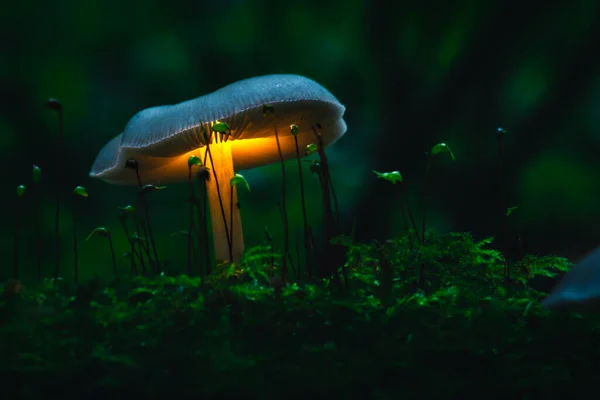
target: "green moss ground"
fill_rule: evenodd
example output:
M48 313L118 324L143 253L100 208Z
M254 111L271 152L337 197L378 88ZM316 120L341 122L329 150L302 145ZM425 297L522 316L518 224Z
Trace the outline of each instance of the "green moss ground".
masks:
M538 289L571 264L560 257L527 257L512 266L512 281L505 283L502 253L488 247L490 240L476 241L467 233L429 236L425 246L416 247L405 237L382 243L358 244L343 236L335 239L337 245L346 247L349 291L325 279L282 285L270 276L270 255L265 247L252 248L240 266L224 265L214 271L202 288L200 278L183 276L125 277L107 282L96 280L77 288L63 281L47 281L38 288L22 288L14 283L6 283L0 304L1 377L6 393L15 393L18 398L120 398L133 395L143 398L164 398L177 395L194 395L203 398L309 398L326 395L338 398L408 399L429 398L451 399L477 395L481 398L525 399L577 397L594 391L600 365L597 329L600 319L593 316L548 311L539 305L545 294ZM426 267L426 289L416 289L421 263Z

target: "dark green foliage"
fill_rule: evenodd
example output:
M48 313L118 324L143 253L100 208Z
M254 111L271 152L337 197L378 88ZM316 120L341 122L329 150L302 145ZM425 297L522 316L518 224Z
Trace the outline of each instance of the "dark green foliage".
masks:
M61 280L44 282L38 289L24 290L16 281L6 285L0 296L0 340L3 345L0 375L13 377L15 391L19 382L30 382L18 387L24 398L40 398L48 393L80 397L94 395L106 398L128 392L142 398L157 398L179 394L222 397L267 398L318 396L333 392L340 398L455 398L493 393L504 398L554 398L560 394L577 395L591 389L595 361L600 358L600 347L593 345L600 320L595 317L550 312L538 305L543 293L533 288L536 277L551 277L570 266L567 260L557 257L527 257L514 268L515 286L503 288L504 259L499 251L486 248L492 239L478 241L464 232L428 236L425 246L411 248L407 237L371 244L354 243L343 235L333 241L346 246L349 291L341 291L327 279L306 284L285 284L273 271L279 267L270 260L280 258L266 245L248 249L240 265L226 263L215 268L202 291L201 279L184 276L133 277L107 282L96 280L76 288ZM427 264L426 290L417 289L420 263Z

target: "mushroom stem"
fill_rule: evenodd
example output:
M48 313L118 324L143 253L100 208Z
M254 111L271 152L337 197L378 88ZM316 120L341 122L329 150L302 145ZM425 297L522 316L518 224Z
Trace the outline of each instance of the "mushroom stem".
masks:
M229 180L234 173L231 141L223 141L219 139L221 135L213 134L213 141L210 145L208 156L205 163L211 172L206 182L207 194L212 226L214 251L216 260L230 260L236 263L240 261L244 246L240 212L236 205L238 201L236 187L229 184ZM232 240L230 244L229 231L228 225L232 227ZM234 199L228 203L226 199Z

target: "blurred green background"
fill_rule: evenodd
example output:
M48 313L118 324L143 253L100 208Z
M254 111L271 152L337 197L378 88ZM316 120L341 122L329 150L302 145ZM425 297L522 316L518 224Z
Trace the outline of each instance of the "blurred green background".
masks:
M42 199L44 274L53 271L54 157L58 151L65 166L61 228L64 272L72 273L72 211L70 193L75 185L85 185L91 196L81 202L78 220L81 241L94 227L102 224L114 232L118 254L128 250L117 220L118 208L134 201L135 190L91 180L86 176L97 153L107 140L120 132L130 117L146 107L175 103L202 95L239 79L271 73L294 73L308 76L325 86L346 106L347 134L328 150L346 232L355 221L359 240L381 239L397 234L402 227L393 186L375 178L371 171L402 171L413 208L420 219L425 153L435 143L445 141L457 155L455 163L445 156L433 160L429 225L438 231L465 230L481 235L498 235L501 231L502 204L498 175L498 150L494 133L499 125L508 131L504 143L507 206L520 206L511 217L510 246L520 237L529 252L554 252L575 258L598 244L600 214L598 210L600 130L600 9L596 0L546 3L468 0L451 2L374 2L365 0L301 1L232 0L216 1L61 1L13 2L3 5L0 28L2 39L0 70L0 148L4 172L2 201L5 210L0 238L6 263L0 278L11 276L15 218L18 208L14 188L21 183L30 186L32 163L43 168ZM276 165L243 172L253 189L240 197L247 246L261 242L265 224L276 238L282 230L276 205L280 188L280 168ZM187 227L186 185L182 183L149 198L161 258L185 265L186 240L169 234ZM84 278L111 266L104 240L80 244L80 262ZM24 273L33 273L35 251L32 195L21 201L25 213L21 248ZM42 106L49 96L61 100L65 110L65 142L63 150L57 148L57 115ZM302 227L297 184L289 184L292 236ZM309 179L309 212L314 226L321 220L318 183ZM296 167L291 162L288 175L296 177Z

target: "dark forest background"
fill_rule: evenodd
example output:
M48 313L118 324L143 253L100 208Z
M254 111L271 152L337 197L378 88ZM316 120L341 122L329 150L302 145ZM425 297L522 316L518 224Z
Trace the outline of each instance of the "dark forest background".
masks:
M88 179L89 168L103 144L122 130L128 119L143 108L188 100L243 78L272 73L296 73L312 78L326 87L346 106L347 134L328 150L346 231L355 221L359 240L385 239L401 232L401 218L393 186L375 178L371 170L402 172L413 208L420 218L425 159L424 152L439 141L449 144L456 156L454 163L447 157L435 158L432 169L429 226L437 231L468 230L479 236L498 236L501 232L502 205L498 174L497 126L507 130L504 142L507 205L520 207L510 216L512 246L520 236L528 252L555 253L575 258L599 244L600 148L600 4L596 1L549 2L465 1L405 1L391 2L360 0L304 1L229 0L217 1L56 1L9 2L3 5L0 20L0 159L3 175L0 197L4 211L0 228L0 247L7 266L0 276L10 275L17 184L30 185L32 163L43 169L42 198L45 272L53 270L54 158L59 151L65 167L61 228L65 270L72 268L70 193L75 185L85 185L91 196L83 201L79 217L81 239L98 224L119 233L118 208L133 202L135 190ZM253 190L240 196L247 245L260 243L266 224L275 238L282 229L276 204L280 188L280 168L276 165L243 172ZM186 240L169 234L187 227L186 184L172 186L149 200L161 255L173 262L186 260ZM111 265L102 240L80 245L81 266L87 276ZM62 151L57 146L57 116L43 107L48 97L60 99L65 109L65 142ZM34 236L31 198L27 198L23 248L33 271ZM309 210L314 226L321 218L317 181L311 179ZM300 210L297 184L289 184L289 209ZM301 228L301 212L291 212L292 232ZM114 235L119 253L128 250L124 236ZM297 175L292 161L289 176Z

